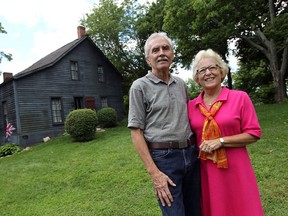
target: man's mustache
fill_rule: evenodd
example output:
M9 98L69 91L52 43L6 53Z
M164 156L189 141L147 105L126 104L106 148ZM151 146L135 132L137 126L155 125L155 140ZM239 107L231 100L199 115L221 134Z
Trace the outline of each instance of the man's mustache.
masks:
M165 56L159 56L161 57L157 58L157 62L162 61L168 61L168 58Z

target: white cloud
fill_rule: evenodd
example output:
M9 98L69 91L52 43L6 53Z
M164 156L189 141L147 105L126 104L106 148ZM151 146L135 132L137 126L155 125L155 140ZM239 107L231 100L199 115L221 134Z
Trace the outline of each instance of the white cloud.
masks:
M238 62L238 60L234 54L233 56L233 50L234 52L237 48L236 47L236 40L230 40L229 43L229 49L228 54L227 58L228 56L229 66L231 67L231 71L233 72L237 71L239 67Z
M30 7L33 2L33 0L22 1L8 0L2 0L1 5L0 15L5 18L8 22L10 22L14 24L24 23L28 26L32 26L36 24L38 20L35 16L35 10L37 10L37 7Z
M233 72L237 71L239 67L238 64L238 59L234 56L231 54L231 56L230 54L228 58L229 64L230 68L231 66L231 71Z
M89 12L92 7L92 0L54 0L27 0L23 1L15 0L1 0L1 5L0 16L4 17L8 21L14 24L22 24L27 27L31 28L42 22L46 24L50 28L61 26L65 26L65 23L69 23L77 21L81 18L82 14Z
M9 62L3 58L0 65L0 69L3 72L19 72L25 69L38 60L53 51L73 40L77 38L77 27L80 23L80 19L87 13L90 13L93 5L99 1L87 0L33 0L20 1L18 0L1 0L0 14L1 22L8 34L7 35L3 34L1 45L1 51L13 54L13 60Z
M49 1L44 0L36 15L41 22L41 25L46 26L43 28L37 27L37 30L33 34L33 39L34 43L30 50L31 54L42 55L42 57L47 54L62 46L71 41L77 38L77 27L80 23L80 19L83 18L84 14L89 12L92 8L92 4L84 0L78 0L74 1L66 0L59 1L55 0ZM41 14L41 16L38 15Z

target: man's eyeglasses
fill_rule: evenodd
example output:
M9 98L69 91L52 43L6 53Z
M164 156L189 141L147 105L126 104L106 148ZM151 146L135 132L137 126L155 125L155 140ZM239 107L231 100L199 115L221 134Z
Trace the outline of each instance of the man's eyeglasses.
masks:
M211 66L203 68L201 68L197 70L197 74L198 74L202 75L206 73L207 69L211 72L215 72L219 66L217 65L213 66Z

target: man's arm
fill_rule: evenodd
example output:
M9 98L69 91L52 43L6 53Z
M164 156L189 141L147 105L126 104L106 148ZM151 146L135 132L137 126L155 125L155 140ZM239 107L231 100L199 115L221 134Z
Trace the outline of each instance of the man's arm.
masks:
M168 183L169 184L173 186L176 186L172 180L166 175L158 169L153 160L151 156L146 142L144 138L143 132L141 129L137 128L131 128L131 133L132 141L136 149L145 166L147 171L150 175L152 179L155 190L156 195L160 200L163 206L167 205L170 206L173 201L173 200L172 196L168 187Z

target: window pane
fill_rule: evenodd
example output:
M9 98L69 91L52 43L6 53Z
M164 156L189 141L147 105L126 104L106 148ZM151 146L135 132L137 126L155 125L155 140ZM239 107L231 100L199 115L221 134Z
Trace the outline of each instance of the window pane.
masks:
M102 108L107 107L108 107L108 101L106 97L102 97L101 100L101 104Z
M104 70L102 66L98 66L98 81L100 82L104 82Z
M78 67L78 63L74 61L71 61L70 67L71 69L71 74L72 80L79 80L79 74Z
M74 97L74 108L77 109L82 109L83 107L83 98L81 97Z
M61 99L59 98L53 98L51 99L52 109L52 115L53 123L62 123L63 121L62 114L62 110Z

